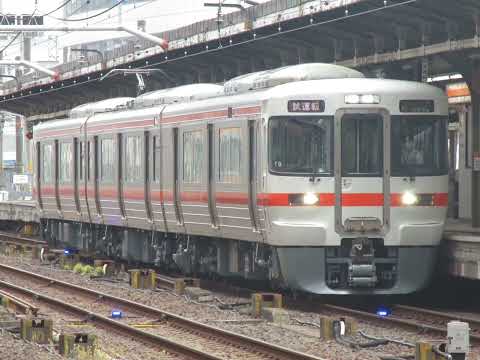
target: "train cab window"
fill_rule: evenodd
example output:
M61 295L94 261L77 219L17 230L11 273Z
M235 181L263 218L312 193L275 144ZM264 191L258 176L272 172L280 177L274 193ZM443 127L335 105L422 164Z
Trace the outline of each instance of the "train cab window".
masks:
M127 136L125 142L126 140L125 151L125 182L136 182L142 180L142 162L141 164L142 156L142 142L140 136Z
M204 138L201 129L196 131L183 132L183 180L187 183L200 183L201 181L202 172L204 157Z
M341 152L342 162L342 176L380 176L383 168L383 124L382 117L377 114L345 114L342 119L341 124L342 148Z
M315 174L319 176L331 174L333 158L333 146L332 142L333 134L333 118L327 117L297 116L299 117L272 117L269 121L269 154L270 172L285 175L308 175Z
M447 119L433 116L417 115L411 116L392 116L392 145L391 149L392 159L392 176L425 176L442 175L447 174L448 155L447 148Z
M114 175L114 146L113 139L109 138L104 138L106 139L101 139L100 164L100 179L103 181L113 181Z
M159 181L160 179L161 167L160 169L161 159L160 160L161 153L160 136L157 135L153 137L152 145L153 147L152 151L153 157L153 180L155 181Z
M42 153L42 164L43 170L42 175L42 179L44 183L51 183L53 180L53 171L54 167L53 158L53 145L51 144L44 144L43 143L41 155Z
M73 160L72 156L73 154L72 147L72 143L60 143L60 147L59 180L62 182L70 182L72 179L72 172Z
M241 128L223 128L219 130L219 175L218 180L222 183L239 184L241 180Z

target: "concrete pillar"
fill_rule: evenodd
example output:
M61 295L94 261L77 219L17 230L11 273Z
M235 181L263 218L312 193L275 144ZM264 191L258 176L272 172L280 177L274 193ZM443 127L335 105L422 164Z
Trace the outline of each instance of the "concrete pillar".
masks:
M24 33L23 38L23 59L29 61L31 60L31 36Z
M286 66L290 65L289 59L290 55L289 52L285 51L280 51L281 66Z
M310 50L303 46L299 46L298 48L297 46L297 61L299 64L311 62L311 55L309 51Z
M17 173L23 173L23 137L22 120L20 116L16 116L16 125L15 123L16 132L15 130L16 136L16 169Z
M337 39L333 39L334 57L334 62L339 61L343 58L344 46L344 42L341 40Z

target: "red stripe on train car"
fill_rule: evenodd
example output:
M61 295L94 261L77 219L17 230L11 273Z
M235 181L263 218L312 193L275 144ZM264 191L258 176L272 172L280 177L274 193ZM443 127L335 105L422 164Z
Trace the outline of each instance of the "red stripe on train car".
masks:
M180 115L170 116L163 117L161 121L163 123L168 123L188 121L194 121L199 120L219 118L228 116L228 110L218 110L216 111L205 112L197 113Z
M144 200L145 198L145 190L143 187L139 187L125 186L123 190L124 196L125 199L136 200Z
M67 195L73 196L74 194L74 189L73 185L71 186L59 186L59 195L62 196L69 196Z
M437 193L433 194L433 200L434 206L443 207L447 207L448 205L448 193Z
M206 192L197 192L189 191L187 192L181 192L180 195L180 200L183 202L193 202L204 203L208 203L208 193Z
M365 206L372 207L379 206L383 206L384 198L383 194L379 193L343 193L342 196L342 206L349 207L354 207Z
M235 116L248 115L253 114L257 114L261 112L261 107L259 106L253 106L251 107L239 108L233 109L233 115Z
M248 205L248 194L246 193L230 192L218 192L216 193L215 194L215 199L216 203L223 204Z

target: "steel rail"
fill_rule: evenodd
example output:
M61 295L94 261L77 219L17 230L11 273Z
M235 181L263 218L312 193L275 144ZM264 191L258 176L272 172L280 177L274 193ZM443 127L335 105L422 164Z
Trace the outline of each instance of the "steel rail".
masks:
M395 305L395 308L403 310L435 316L442 318L447 321L455 321L453 320L467 322L471 325L474 325L480 327L480 319L474 319L464 315L459 315L451 313L445 312L441 312L437 310L426 309L414 306L404 305Z
M323 304L322 307L326 309L349 314L354 316L371 320L375 320L398 325L405 326L417 329L430 331L444 335L446 335L447 331L446 327L437 326L423 323L412 320L403 319L403 318L390 315L390 316L383 317L366 311L354 309L346 307L328 304ZM470 339L476 342L480 342L480 335L474 334L470 334ZM422 308L419 312L422 312Z
M124 306L129 309L142 313L148 314L153 317L158 317L176 322L179 326L218 337L224 342L229 342L235 345L252 347L261 353L271 357L273 359L304 360L323 360L321 358L267 342L202 323L156 308L129 300L86 288L27 271L3 264L0 264L0 271L7 272L41 281L50 287L54 286L75 291L81 294L93 297L116 305L120 307ZM113 320L106 318L111 322Z
M0 295L1 303L9 309L11 309L16 312L19 311L26 315L31 315L36 316L39 309L35 306L9 293L4 291L0 291Z
M160 347L168 351L194 359L207 360L218 360L222 359L208 353L194 349L160 336L152 334L118 321L109 318L100 314L86 310L82 308L26 288L21 287L5 281L0 281L0 288L5 288L13 290L26 296L30 296L34 298L38 301L46 303L54 307L59 307L66 311L88 319L91 322L108 327L121 332L130 337L133 336L147 342Z
M6 243L18 245L37 246L45 246L48 244L44 241L38 239L21 236L20 235L7 232L0 232L0 242L4 242Z

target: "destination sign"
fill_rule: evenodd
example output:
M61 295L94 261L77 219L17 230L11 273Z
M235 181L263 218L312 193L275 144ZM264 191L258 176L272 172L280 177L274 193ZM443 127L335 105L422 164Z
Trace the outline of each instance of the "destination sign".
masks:
M322 100L292 100L288 101L288 111L291 112L324 112L325 108L325 102Z

